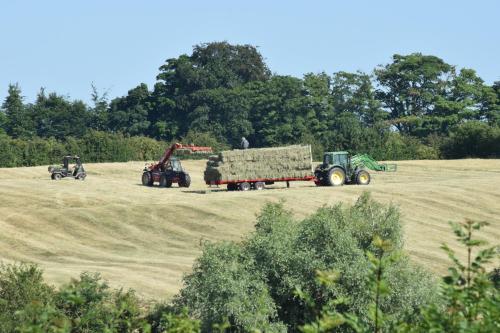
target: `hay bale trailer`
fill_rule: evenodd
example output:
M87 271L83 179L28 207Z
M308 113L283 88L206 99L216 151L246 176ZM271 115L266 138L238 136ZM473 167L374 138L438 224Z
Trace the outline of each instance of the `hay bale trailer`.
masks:
M315 180L312 162L311 145L293 145L294 146L223 151L216 155L210 156L204 173L204 179L207 185L213 186L226 185L229 191L241 190L245 191L253 189L258 190L264 189L266 185L270 185L276 182L286 182L289 188L291 181L310 181Z

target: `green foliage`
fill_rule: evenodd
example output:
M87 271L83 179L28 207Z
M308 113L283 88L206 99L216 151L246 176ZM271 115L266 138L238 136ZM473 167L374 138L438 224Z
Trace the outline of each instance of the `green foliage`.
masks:
M0 332L13 332L18 323L21 318L30 318L30 315L18 312L30 307L33 307L29 311L31 314L38 307L44 307L52 302L54 294L54 290L44 283L42 272L37 266L29 264L24 264L10 265L0 264Z
M30 110L23 104L23 98L21 95L21 90L17 83L14 85L10 84L8 88L8 95L2 105L2 108L5 116L2 120L5 132L15 138L20 137L29 137L34 135L34 125L33 120L30 114Z
M500 127L495 126L491 126L484 122L478 121L471 121L462 124L453 129L449 138L445 140L442 147L443 155L447 158L483 157L496 157L500 156Z
M231 324L245 331L249 331L254 328L261 328L268 332L283 332L283 326L269 322L276 317L276 310L262 277L256 276L258 272L255 268L251 258L244 255L241 248L232 243L222 243L205 245L202 257L198 259L190 276L185 279L185 287L181 292L178 302L183 306L187 306L201 321L203 331L210 331L214 325L223 322L227 317Z
M328 300L321 310L317 319L313 322L300 327L300 330L305 333L311 333L330 332L334 330L349 330L349 328L357 332L377 332L386 331L386 327L389 320L382 310L382 299L388 297L390 290L386 276L386 268L390 266L398 260L398 252L393 252L391 242L382 239L376 235L373 240L373 246L377 253L367 251L366 254L370 263L370 271L367 277L367 281L371 292L371 301L368 305L369 315L370 322L362 321L360 317L351 313L342 312L338 312L338 308L349 303L349 298L336 298ZM337 284L341 274L334 272L325 272L317 271L317 280L319 284L326 288ZM315 307L314 302L310 296L299 291L298 295L302 298L308 300L307 302L310 306Z
M228 145L224 143L223 139L217 139L212 133L208 132L198 132L190 130L187 134L180 139L180 142L187 144L193 144L197 146L205 146L212 147L214 151L219 151L229 149Z
M196 333L200 332L200 321L198 320L191 319L188 314L188 311L185 307L180 314L167 313L163 314L161 321L161 332L170 333Z
M119 333L132 332L149 332L149 327L142 317L138 300L133 291L111 290L98 274L82 273L79 279L72 280L69 284L56 290L46 284L43 280L42 272L36 265L28 264L0 265L0 332L5 333L21 332L26 333L40 333L44 332L59 333L88 333L115 332Z
M378 255L377 247L371 243L375 234L393 243L394 251L399 251L403 244L398 208L391 206L383 206L364 194L354 206L345 207L341 205L320 208L316 213L302 221L294 221L281 204L268 204L257 219L256 232L241 244L229 243L209 244L204 247L203 255L197 261L193 272L185 278L178 304L188 306L192 314L202 322L202 331L209 331L214 322L219 322L227 317L233 328L247 330L254 328L264 331L295 331L302 325L313 320L317 314L294 292L298 289L304 294L308 294L321 307L333 299L350 300L338 305L337 309L358 315L363 323L369 322L370 287L370 259L365 253L369 250ZM380 301L380 307L390 318L391 323L412 314L416 316L419 306L433 299L433 285L429 275L404 260L387 264L388 284L393 285L395 292ZM326 288L317 281L317 270L342 272L342 278L335 284L330 285Z
M376 68L373 76L360 72L308 73L301 78L271 74L257 48L250 45L232 45L224 41L195 45L191 54L168 59L159 69L157 82L151 91L143 82L127 93L108 102L107 93L101 93L92 85L92 106L41 90L36 102L25 104L19 87L11 84L0 114L0 133L4 132L15 139L40 138L44 139L52 137L64 142L72 138L96 144L97 148L85 147L92 156L84 158L97 161L111 160L122 161L133 152L126 146L115 146L103 136L92 142L93 137L101 136L90 131L110 132L116 135L147 137L168 142L183 140L205 142L218 149L238 147L242 136L248 138L252 148L302 143L312 144L314 158L320 158L322 151L347 150L353 153L367 153L379 160L418 159L431 159L450 156L496 156L496 149L477 152L461 147L468 144L457 139L453 133L445 145L437 145L432 141L437 137L446 138L465 122L480 121L493 128L500 125L500 84L489 86L471 69L458 69L437 57L418 53L407 55L394 55L390 64ZM36 162L23 161L4 165L31 165Z
M472 237L474 233L484 227L488 223L467 220L459 224L453 223L451 224L458 241L467 249L466 261L462 262L448 245L443 244L442 248L454 264L449 269L449 275L444 277L441 286L441 297L444 302L444 309L436 304L429 304L422 308L422 320L415 325L403 324L403 330L410 332L496 332L500 330L500 297L497 289L489 278L484 265L498 258L499 247L491 247L478 250L475 249L486 244L483 240Z
M13 139L5 135L0 135L0 167L32 166L52 164L61 162L62 156L70 154L75 154L83 157L83 162L112 162L138 160L155 160L159 157L169 144L145 137L127 137L121 134L113 134L91 130L81 138L67 137L63 140L57 140L53 138L44 139L36 137L28 140L18 139Z
M70 320L73 333L86 332L131 332L144 326L139 317L139 309L138 300L132 291L123 292L122 290L110 290L109 286L101 278L99 274L82 273L78 280L73 280L67 285L61 288L55 298L55 306Z

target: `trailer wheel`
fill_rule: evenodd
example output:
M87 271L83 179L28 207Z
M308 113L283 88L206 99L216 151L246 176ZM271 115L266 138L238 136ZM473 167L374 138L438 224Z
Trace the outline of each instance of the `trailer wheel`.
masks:
M191 183L191 179L189 174L184 174L184 175L180 181L179 182L179 187L184 187L188 188L189 187Z
M244 182L239 184L239 189L242 191L247 191L251 189L251 187L250 183L246 182Z
M371 176L370 175L366 170L360 170L356 175L356 183L359 185L367 185L369 184L371 180Z
M227 190L230 191L234 191L238 190L238 188L237 184L233 183L228 183L227 186Z
M345 182L345 174L344 170L338 167L333 167L328 173L327 184L330 186L339 186L344 184Z
M52 179L55 180L61 180L62 176L60 173L56 173L52 175Z
M144 172L142 176L142 184L145 186L152 186L153 184L153 178L151 173L149 172Z
M255 190L263 190L265 187L265 183L263 182L256 182L254 185Z

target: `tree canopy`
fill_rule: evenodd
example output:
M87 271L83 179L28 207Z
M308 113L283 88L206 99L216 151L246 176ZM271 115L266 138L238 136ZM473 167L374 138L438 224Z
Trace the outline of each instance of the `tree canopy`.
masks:
M37 137L63 139L68 136L80 138L91 130L97 130L123 134L127 136L147 136L158 140L173 141L197 132L222 146L237 146L242 136L248 138L252 147L260 147L299 143L311 143L317 158L325 150L345 150L369 153L380 159L451 157L448 153L455 150L453 157L476 156L500 156L500 143L494 141L493 146L487 153L461 149L449 150L450 138L462 128L471 128L478 124L475 128L497 128L500 124L500 82L488 86L473 69L461 68L449 64L439 57L417 53L406 55L394 55L390 63L379 66L371 73L341 71L334 73L307 73L301 78L271 73L258 49L250 45L233 45L226 42L213 42L194 45L192 53L168 59L160 66L156 84L150 89L144 82L129 91L126 95L109 100L106 93L102 94L92 85L92 105L41 90L35 103L25 103L19 85L10 85L0 113L1 131L13 138L30 139Z

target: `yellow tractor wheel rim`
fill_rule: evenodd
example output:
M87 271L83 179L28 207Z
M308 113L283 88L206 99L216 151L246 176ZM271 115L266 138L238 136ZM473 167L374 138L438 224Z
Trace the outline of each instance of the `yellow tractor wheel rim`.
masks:
M334 171L331 175L331 183L335 185L340 185L343 183L344 177L341 171Z
M368 181L368 175L364 173L362 174L361 174L359 178L361 183L364 184L366 184Z

